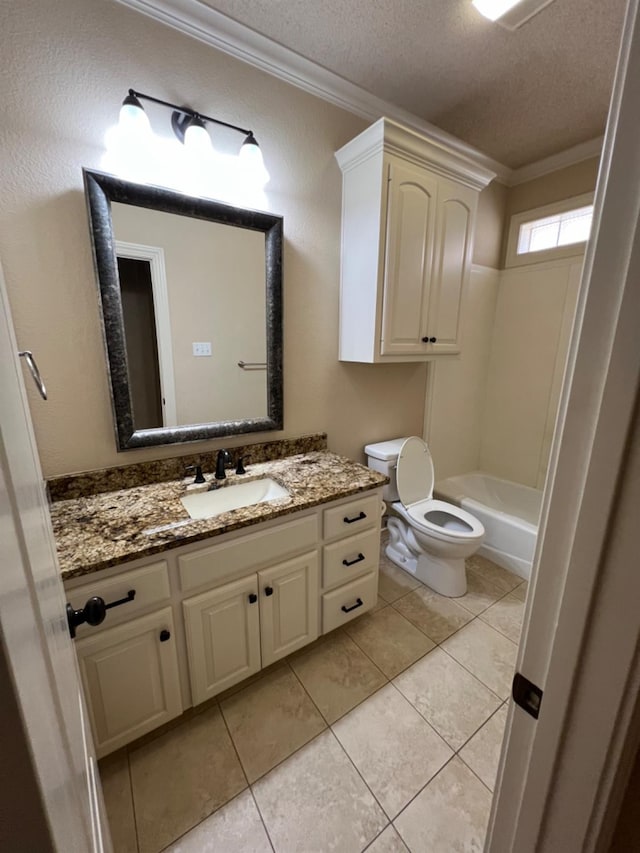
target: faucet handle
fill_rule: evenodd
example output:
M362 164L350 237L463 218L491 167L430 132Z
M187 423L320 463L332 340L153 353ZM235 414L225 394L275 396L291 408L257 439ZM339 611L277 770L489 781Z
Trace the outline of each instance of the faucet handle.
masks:
M243 460L247 460L251 458L248 454L243 456L239 456L237 460L235 473L239 475L245 474L246 472L243 462Z
M185 470L185 474L187 474L195 471L195 475L194 484L201 484L206 482L205 478L204 478L201 465L197 464L198 465L190 465L186 466Z

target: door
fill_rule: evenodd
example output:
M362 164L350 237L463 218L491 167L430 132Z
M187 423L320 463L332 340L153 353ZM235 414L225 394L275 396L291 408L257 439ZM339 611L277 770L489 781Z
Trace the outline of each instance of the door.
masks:
M427 315L431 287L437 189L437 179L418 167L389 158L389 186L386 225L386 242L382 326L381 355L425 355L428 345L422 340L427 334Z
M267 666L317 638L319 617L318 558L314 551L258 573L260 594L260 625L262 656L262 665Z
M170 607L115 627L90 634L75 643L83 683L89 707L97 753L101 757L130 742L181 714L182 704L172 611Z
M31 768L22 768L32 782L33 797L24 803L22 789L15 792L15 804L28 814L30 826L24 826L25 838L39 820L48 841L41 840L37 848L70 851L111 851L110 837L103 811L91 734L84 720L84 704L73 647L66 624L65 601L35 443L2 273L0 268L0 566L0 626L2 649L13 683L2 688L14 694L16 712L14 730L3 729L5 737L24 740L31 758ZM8 816L2 827L4 834L12 831L14 792L6 791L3 806ZM12 849L27 849L15 835ZM34 405L47 405L38 399Z
M640 20L638 0L629 4L597 188L591 239L588 248L551 459L532 580L517 665L519 672L544 691L537 719L518 706L510 708L487 847L487 852L524 851L583 853L607 850L615 813L639 740L637 705L640 694L640 581L637 534L640 491L640 215L637 192L640 185L640 126L636 118L640 91Z
M246 678L261 669L258 593L258 580L256 574L194 597L183 602L193 704L198 704Z
M462 295L470 274L474 222L479 192L449 180L441 179L438 185L438 192L433 273L427 315L426 335L429 339L428 352L433 354L442 353L456 353L460 351L460 332Z

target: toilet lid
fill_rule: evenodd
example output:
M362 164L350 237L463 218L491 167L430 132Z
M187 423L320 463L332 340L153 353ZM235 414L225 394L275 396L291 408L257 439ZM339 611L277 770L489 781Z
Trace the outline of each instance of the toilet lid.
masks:
M425 442L420 438L414 436L406 439L399 453L397 465L397 489L402 504L406 506L433 497L434 471L431 455Z

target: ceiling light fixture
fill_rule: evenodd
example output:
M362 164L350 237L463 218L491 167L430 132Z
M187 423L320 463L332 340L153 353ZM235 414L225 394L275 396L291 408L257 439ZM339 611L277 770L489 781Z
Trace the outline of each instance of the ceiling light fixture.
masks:
M148 132L150 128L149 120L140 101L145 100L172 109L171 126L175 135L189 151L199 155L211 154L213 150L211 138L207 129L207 123L212 123L243 134L245 138L240 148L239 159L253 181L264 186L268 181L270 176L264 165L261 150L252 131L197 112L188 107L178 105L130 89L123 102L120 113L119 125L130 133L137 133L141 136L143 132Z
M496 21L507 29L514 30L521 26L554 0L473 0L473 4L480 13L491 21Z

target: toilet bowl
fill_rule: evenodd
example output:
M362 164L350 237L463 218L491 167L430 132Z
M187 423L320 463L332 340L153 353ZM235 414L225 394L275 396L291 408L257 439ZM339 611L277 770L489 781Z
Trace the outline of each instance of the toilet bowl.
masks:
M439 594L450 597L457 597L465 594L467 587L464 560L479 548L484 538L484 528L480 521L460 507L433 498L434 470L430 453L425 442L416 436L368 445L365 449L370 467L388 475L391 482L383 491L383 497L391 506L392 515L388 520L389 540L385 553L391 561L417 578Z

